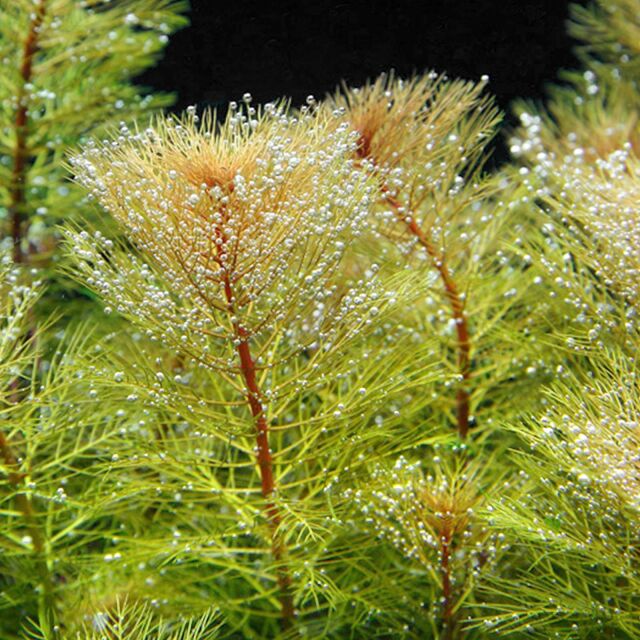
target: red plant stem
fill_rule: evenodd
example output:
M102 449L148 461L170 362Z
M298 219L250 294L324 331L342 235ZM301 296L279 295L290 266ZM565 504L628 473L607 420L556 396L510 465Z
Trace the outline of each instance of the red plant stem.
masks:
M276 562L277 581L280 592L281 622L284 629L291 628L295 616L291 578L286 562L287 550L286 545L279 530L282 520L279 510L273 499L276 488L273 470L273 462L269 442L269 429L261 400L262 396L256 376L256 367L250 349L248 331L234 320L234 333L239 343L237 347L241 370L247 392L247 398L256 427L257 460L260 471L262 496L265 500L265 511L271 532L271 547L273 556ZM223 280L225 293L230 312L234 315L234 295L229 277L226 273Z
M462 381L457 391L456 398L456 420L458 433L461 439L465 439L469 433L470 402L470 395L466 388L466 384L471 377L470 355L471 343L467 319L464 309L464 303L458 287L447 266L443 256L439 255L432 243L417 223L414 218L406 215L402 212L400 202L383 189L387 201L392 207L398 218L403 222L425 250L439 274L445 289L445 293L448 298L456 328L457 342L457 365Z
M14 123L16 135L13 157L13 164L9 197L9 214L13 247L13 259L16 264L24 262L25 255L22 249L22 239L25 232L24 226L28 221L25 210L26 200L26 176L28 155L27 144L28 126L27 85L31 82L33 73L33 60L38 48L39 33L45 16L46 8L45 0L41 0L35 9L23 47L20 69L20 78L21 82L17 95L17 109Z
M8 213L12 243L12 257L15 264L25 263L26 257L22 247L22 240L27 231L28 219L26 208L26 178L29 156L27 144L29 119L27 93L27 87L32 80L34 58L39 46L39 36L46 13L46 0L41 0L34 9L23 46L19 72L20 82L16 97L17 107L14 121L15 139L9 194ZM40 599L42 607L39 613L53 620L55 612L55 604L53 598L53 582L45 556L45 539L37 523L34 509L30 499L22 488L24 477L19 471L19 465L12 448L4 433L0 432L0 455L8 471L7 481L16 490L15 505L22 515L31 539L42 591ZM19 384L17 379L11 385L12 401L19 402Z
M456 621L454 612L453 591L450 562L451 556L451 533L448 527L444 527L441 538L440 561L440 568L442 576L442 597L443 601L442 618L442 640L450 640L454 637Z
M16 137L13 154L13 162L9 194L9 204L8 208L12 243L12 257L16 264L23 263L26 259L22 249L22 239L24 234L23 223L27 221L25 209L26 201L26 175L28 155L27 146L28 124L27 85L31 82L33 74L33 60L38 48L39 35L46 13L46 0L41 0L34 11L23 47L19 72L20 76L20 86L17 93L17 107L14 123ZM31 538L34 551L37 556L41 556L45 549L44 537L36 523L33 507L25 492L20 490L23 479L18 463L11 446L5 435L0 430L0 453L5 465L9 470L7 480L16 490L15 505L22 514ZM51 580L45 560L38 563L46 598L51 590ZM16 380L11 386L13 400L18 402L18 384Z

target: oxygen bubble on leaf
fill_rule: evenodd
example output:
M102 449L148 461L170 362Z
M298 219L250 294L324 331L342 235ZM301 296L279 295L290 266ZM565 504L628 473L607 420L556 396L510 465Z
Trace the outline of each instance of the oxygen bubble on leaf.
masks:
M584 486L590 485L591 481L591 480L589 476L583 473L582 473L578 475L577 479L580 484Z

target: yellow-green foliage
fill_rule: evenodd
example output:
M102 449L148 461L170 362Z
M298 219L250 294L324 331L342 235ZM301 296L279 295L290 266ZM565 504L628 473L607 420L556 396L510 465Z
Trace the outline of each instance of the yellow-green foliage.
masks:
M0 46L9 72L0 79L0 203L8 226L0 289L0 631L9 640L271 638L487 640L497 637L631 640L640 637L640 567L637 550L640 473L637 372L639 137L638 41L640 0L603 0L574 11L571 32L583 41L581 71L568 73L545 107L519 105L522 126L512 134L513 162L489 175L483 169L489 142L501 124L486 85L428 73L401 80L392 73L294 109L285 101L254 107L248 94L221 117L210 111L148 117L143 113L166 102L139 97L128 81L154 60L169 33L183 24L181 2L1 2ZM100 301L105 319L96 330L66 328L35 304L51 280L33 267L63 260L63 273ZM52 224L64 221L65 252L60 253ZM27 74L23 64L31 37L39 39ZM64 182L63 154L71 146L67 161L75 182Z
M83 200L83 194L68 179L64 155L89 135L94 135L108 127L171 104L172 95L152 95L133 85L132 80L155 62L167 43L170 34L187 23L183 14L188 3L174 0L1 0L0 5L0 59L3 71L0 77L0 221L6 242L12 246L16 258L37 267L47 267L59 260L57 225L63 220L92 215Z

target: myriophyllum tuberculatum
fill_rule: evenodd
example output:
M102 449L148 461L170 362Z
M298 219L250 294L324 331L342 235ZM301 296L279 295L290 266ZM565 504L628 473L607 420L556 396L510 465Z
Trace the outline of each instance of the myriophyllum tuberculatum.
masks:
M111 141L90 144L71 161L79 183L118 221L137 251L135 255L99 234L77 232L70 236L84 280L116 311L135 321L150 338L161 341L206 369L218 372L244 398L254 426L255 457L276 570L284 625L289 625L294 617L292 588L277 488L278 451L271 451L269 405L283 389L269 388L269 370L304 353L288 386L298 389L305 374L331 357L387 304L388 296L376 282L377 265L371 265L366 278L346 284L337 277L345 250L367 229L377 186L355 161L359 139L346 123L336 123L335 118L306 113L293 117L284 106L270 105L257 112L246 99L244 106L231 105L226 119L219 123L210 112L199 118L191 108L184 118L160 120L148 129L132 131L123 126Z
M640 410L637 364L621 349L601 348L590 362L590 371L577 369L568 372L547 390L548 408L544 413L512 427L530 446L530 450L514 452L524 480L514 495L492 500L491 525L508 536L517 555L528 559L509 580L497 577L492 580L497 614L484 622L504 634L529 624L542 637L567 637L585 628L584 637L637 637L640 627L638 615L638 595L640 587L640 559L637 549L637 533L640 522L640 436L638 417Z
M55 607L52 576L46 561L46 539L27 486L22 445L23 436L18 425L22 424L16 414L21 407L21 397L27 372L37 358L35 346L38 335L25 327L30 311L40 295L41 282L34 282L27 286L20 284L19 271L4 254L0 259L0 413L2 420L0 431L0 467L2 471L3 499L0 506L6 515L6 524L16 526L25 533L21 538L26 548L32 550L34 580L37 585L39 610L50 619ZM30 398L32 406L37 402L33 394ZM9 556L9 549L4 551Z
M439 277L455 328L458 375L460 379L455 398L456 428L461 439L468 435L471 415L472 338L466 310L466 283L458 281L453 264L464 252L469 231L459 229L460 214L489 193L488 184L478 178L478 160L499 119L490 99L481 96L485 82L477 85L460 81L448 82L442 77L432 73L407 80L396 79L393 75L382 75L374 82L357 89L344 89L327 102L327 106L358 132L357 160L374 172L378 182L378 215L381 220L380 229L387 235L397 234L398 224L408 233L405 238L394 237L409 252L414 245L419 245Z
M0 127L4 133L0 145L3 167L0 177L0 206L8 210L0 225L12 244L12 256L15 263L28 263L36 267L48 265L57 242L53 227L64 217L78 215L80 194L67 183L62 159L68 146L78 144L82 138L123 120L129 120L171 103L171 95L144 95L131 84L132 78L154 64L168 41L168 34L186 25L185 11L188 3L181 0L140 0L129 2L58 0L0 0L0 57L4 65L3 82L0 91Z
M472 597L475 583L484 569L490 567L497 551L496 543L478 514L483 501L478 486L484 482L477 462L469 465L466 460L454 459L451 465L436 455L432 461L433 471L425 475L420 461L411 463L401 455L392 466L375 465L365 485L358 488L347 488L344 495L362 514L375 535L389 542L411 563L427 573L433 585L438 585L431 596L432 606L429 615L439 619L442 640L458 638L466 599Z
M561 265L550 263L549 272L557 280L561 271L560 266L569 266L573 269L576 262L598 276L601 287L610 296L613 292L637 309L639 300L638 279L640 272L640 241L637 230L640 195L640 161L630 142L625 143L622 148L595 160L588 159L591 153L587 148L577 146L563 155L557 155L557 149L547 147L536 137L536 122L528 121L530 125L527 130L532 151L536 152L535 162L531 166L530 182L536 186L538 199L545 205L546 221L553 225L546 230L556 245L565 251ZM569 295L577 299L581 291L575 285ZM569 279L563 274L567 289L572 288ZM580 311L584 303L581 299L575 305Z

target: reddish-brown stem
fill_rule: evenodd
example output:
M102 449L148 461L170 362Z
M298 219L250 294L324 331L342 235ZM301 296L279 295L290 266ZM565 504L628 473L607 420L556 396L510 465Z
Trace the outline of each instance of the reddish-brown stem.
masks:
M452 539L449 527L445 527L441 536L440 561L440 569L442 576L442 640L452 640L454 636L456 623L454 608L454 597L450 563L451 557L451 549Z
M470 395L466 387L472 373L470 363L471 342L466 314L463 300L458 287L448 268L443 255L439 255L433 244L412 216L406 215L402 210L400 202L394 197L385 192L385 197L397 216L406 226L425 250L435 268L438 272L444 287L446 296L449 302L455 324L457 340L457 362L458 370L462 380L456 394L456 419L458 434L463 440L467 437L469 429L470 407Z
M273 557L276 563L277 580L280 593L279 597L281 606L281 622L284 629L291 628L295 615L291 578L286 562L287 551L286 544L279 529L282 521L279 509L273 499L276 488L273 470L273 461L269 441L269 428L262 404L262 395L256 376L255 362L251 354L248 331L236 321L233 321L234 333L238 342L237 351L240 362L240 367L247 393L247 399L256 427L257 462L260 472L262 496L265 500L265 511L271 532L271 546ZM235 301L230 279L226 273L223 279L225 294L230 312L235 315L234 305Z
M20 82L16 97L17 107L14 120L15 138L11 178L9 189L9 204L8 209L12 242L12 256L15 264L24 263L25 255L22 248L22 240L26 232L25 226L28 222L26 214L26 177L29 155L27 146L28 126L28 113L27 88L32 79L34 58L38 48L39 34L46 14L46 0L40 0L34 11L23 46L19 72ZM37 524L32 504L22 487L24 478L19 471L19 466L10 444L5 435L0 431L0 454L8 471L7 481L16 491L14 499L17 509L21 513L30 536L34 552L38 559L38 569L41 576L44 599L49 601L52 585L52 581L43 556L45 548L44 538ZM16 380L11 383L12 401L19 402L19 384Z
M22 247L22 240L26 231L23 227L28 223L25 210L26 202L26 178L28 155L27 143L28 125L27 85L31 82L33 73L33 60L38 48L39 33L45 16L46 8L45 0L41 0L35 9L23 47L20 69L20 86L17 93L17 108L14 123L16 137L13 155L13 163L11 181L9 192L9 215L13 248L13 259L16 264L24 262L25 256Z

